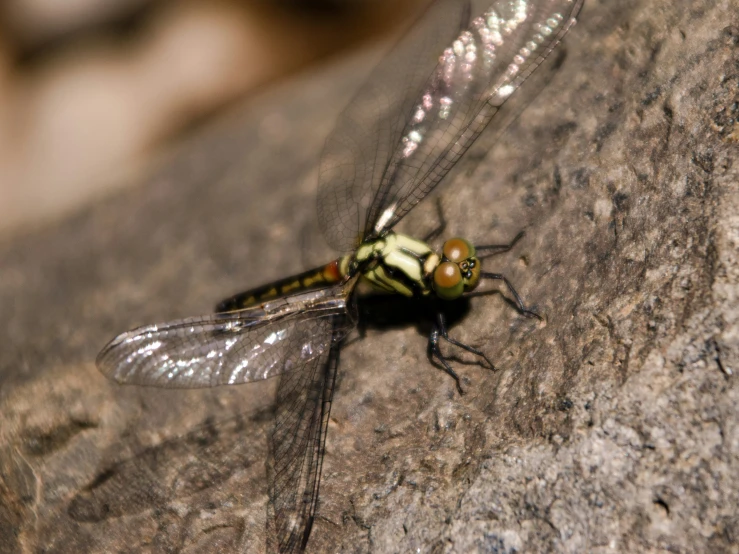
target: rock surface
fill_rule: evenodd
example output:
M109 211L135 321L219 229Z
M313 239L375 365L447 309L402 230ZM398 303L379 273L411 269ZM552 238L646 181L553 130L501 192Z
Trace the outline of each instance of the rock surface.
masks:
M739 552L739 442L737 376L739 362L739 17L729 2L633 2L588 2L565 46L561 66L545 90L486 155L440 194L450 232L478 241L502 242L524 229L527 235L514 251L491 262L545 318L544 324L522 318L498 295L472 298L470 311L452 330L457 339L481 347L499 368L493 373L462 353L456 363L468 394L459 396L451 379L425 361L425 339L411 324L374 329L344 348L327 443L319 512L308 551L577 552L694 551ZM315 161L349 76L345 66L277 90L184 144L152 179L50 227L10 238L0 245L0 304L5 322L0 331L0 552L216 552L248 550L264 523L263 465L271 383L205 391L168 391L115 386L99 375L92 360L108 338L134 325L208 312L220 297L323 261L301 257L314 209ZM424 202L403 224L405 230L427 231L434 216L433 202ZM106 491L104 503L89 495L90 490Z

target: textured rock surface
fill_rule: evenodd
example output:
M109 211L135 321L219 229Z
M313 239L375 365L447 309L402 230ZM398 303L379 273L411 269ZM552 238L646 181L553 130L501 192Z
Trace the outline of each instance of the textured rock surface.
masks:
M567 55L551 83L478 166L440 194L452 232L480 241L504 241L523 228L528 233L515 252L492 262L547 319L542 325L520 317L497 295L472 299L470 312L452 329L458 338L483 348L499 367L497 372L458 362L468 394L459 397L451 380L425 360L425 338L411 325L375 330L344 348L328 439L320 509L309 547L313 551L411 551L458 552L739 551L739 437L736 376L739 364L739 18L728 2L635 2L589 2L566 45ZM301 269L320 259L302 261L299 236L312 220L316 158L338 101L337 70L273 93L192 140L148 182L47 229L9 239L0 246L0 304L5 322L0 337L0 551L107 552L214 552L249 548L249 539L263 524L264 433L269 423L268 383L215 391L167 391L116 387L99 375L91 362L100 346L115 333L134 325L209 311L214 301L235 290ZM403 223L406 230L426 230L435 211L428 201ZM89 489L107 491L106 503L90 501Z

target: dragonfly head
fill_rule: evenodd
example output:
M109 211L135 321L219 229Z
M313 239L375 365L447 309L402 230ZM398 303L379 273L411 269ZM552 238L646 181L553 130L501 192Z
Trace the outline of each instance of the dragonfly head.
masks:
M434 271L433 276L433 286L436 293L441 299L450 300L458 298L465 292L473 290L478 284L480 277L480 261L475 255L475 247L463 238L453 238L446 241L443 246L441 261Z

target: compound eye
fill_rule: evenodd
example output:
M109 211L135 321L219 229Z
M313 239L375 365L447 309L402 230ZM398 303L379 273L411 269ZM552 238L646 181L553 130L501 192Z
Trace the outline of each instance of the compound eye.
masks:
M433 279L434 289L439 297L446 300L450 300L458 298L464 292L464 284L460 270L457 264L450 262L443 262L435 269Z
M445 258L451 262L458 263L474 255L474 248L467 240L460 238L453 238L448 240L444 243L442 252Z

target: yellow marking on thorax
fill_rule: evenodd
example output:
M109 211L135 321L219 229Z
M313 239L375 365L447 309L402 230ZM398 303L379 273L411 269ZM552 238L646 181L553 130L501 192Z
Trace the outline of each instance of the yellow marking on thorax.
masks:
M383 250L384 260L387 265L397 269L402 272L410 279L418 283L419 288L423 286L424 268L420 263L419 258L425 256L431 256L432 252L428 245L422 242L402 234L393 234L388 237L387 245ZM404 291L410 290L404 285L398 283L393 285L395 288L402 289L401 294L406 294Z
M393 292L406 296L411 297L413 296L413 292L401 282L391 278L385 273L385 269L381 266L378 266L365 274L365 278L373 285L382 290Z
M381 264L366 271L364 277L378 289L413 297L413 289L401 280L392 278L387 272L388 268L403 274L407 279L417 284L418 291L424 294L428 293L424 277L430 273L439 261L439 257L433 253L427 244L402 234L390 233L381 239L361 245L356 254L356 258L360 263L375 257L380 258ZM424 264L419 258L428 257Z
M418 282L422 280L422 273L419 261L415 258L397 249L388 253L384 259L386 264L391 267L396 268L406 274L411 279Z
M420 256L431 253L432 251L426 243L405 235L396 233L392 235L395 239L396 246L415 253Z
M361 245L357 250L355 256L358 261L363 261L368 259L372 257L373 253L382 253L385 249L387 244L386 240L382 239L371 243L366 243Z

